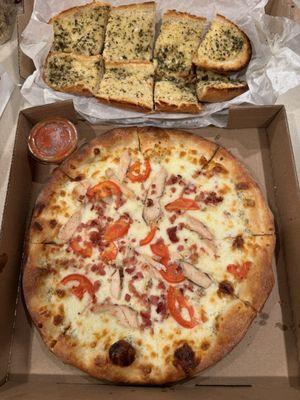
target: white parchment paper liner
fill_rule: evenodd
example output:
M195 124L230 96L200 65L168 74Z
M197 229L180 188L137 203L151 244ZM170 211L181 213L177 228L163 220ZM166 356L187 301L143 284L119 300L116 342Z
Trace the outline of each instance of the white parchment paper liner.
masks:
M33 105L39 105L72 98L76 110L92 123L109 122L124 124L154 125L158 126L187 128L214 125L224 127L227 121L228 109L230 105L253 104L259 105L268 104L274 104L278 96L300 84L300 25L286 18L266 16L264 8L268 0L157 0L157 22L165 10L174 9L204 16L210 19L217 13L223 14L240 26L250 38L253 50L253 56L246 72L237 75L247 80L249 91L230 101L212 104L206 104L203 112L199 115L164 113L145 114L101 104L92 98L81 97L54 91L46 86L42 80L43 66L44 61L50 49L53 38L52 28L46 23L52 16L65 9L90 2L89 0L36 0L32 17L22 36L21 50L33 60L36 70L25 82L22 88L22 95ZM140 2L144 0L117 0L109 2L114 5Z

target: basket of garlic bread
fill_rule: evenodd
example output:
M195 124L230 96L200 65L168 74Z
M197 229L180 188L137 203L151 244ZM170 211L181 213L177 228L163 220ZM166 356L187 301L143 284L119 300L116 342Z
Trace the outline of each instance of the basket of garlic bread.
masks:
M65 10L51 19L49 23L53 28L54 37L51 49L44 64L43 79L47 86L56 91L97 98L99 102L146 113L157 112L188 113L199 114L206 103L224 102L240 95L248 90L247 82L233 78L236 73L245 69L249 63L252 55L251 44L246 34L236 25L222 15L217 15L210 21L203 17L169 9L163 14L159 29L155 33L156 19L156 2L135 3L127 5L115 6L97 1Z

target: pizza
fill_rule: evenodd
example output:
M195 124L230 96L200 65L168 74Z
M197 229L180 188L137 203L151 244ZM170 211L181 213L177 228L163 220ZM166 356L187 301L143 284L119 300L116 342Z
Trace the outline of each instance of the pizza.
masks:
M90 141L56 169L39 195L35 205L27 237L23 287L28 310L44 341L50 350L64 361L77 367L97 378L126 383L156 385L179 380L193 375L212 365L227 354L244 336L256 314L261 310L272 288L274 281L271 264L275 241L273 217L258 186L243 165L225 149L212 142L193 134L176 130L132 127L112 130Z

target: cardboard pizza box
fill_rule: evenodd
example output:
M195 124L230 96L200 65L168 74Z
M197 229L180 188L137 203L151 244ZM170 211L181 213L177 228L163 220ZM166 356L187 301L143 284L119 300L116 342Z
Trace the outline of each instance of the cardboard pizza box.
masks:
M230 399L234 398L253 399L267 398L288 400L300 398L298 353L300 341L300 270L299 266L300 254L300 195L284 106L239 107L231 108L229 114L228 127L224 129L213 127L190 130L227 148L239 159L244 162L253 177L257 180L265 195L275 216L277 236L277 244L273 262L276 284L262 311L257 317L242 342L223 360L194 378L168 387L139 387L115 385L92 378L75 368L64 364L48 351L31 322L25 307L20 283L24 236L33 205L37 195L53 168L38 162L29 157L27 149L27 139L32 126L43 118L54 116L63 116L74 122L78 128L81 142L89 140L115 126L90 125L74 112L73 104L69 101L25 109L19 115L8 188L0 236L0 376L1 384L0 399L44 399L97 399L102 398L116 400L121 396L125 400L154 399L162 400L171 399Z
M282 16L290 18L300 23L300 8L297 8L292 0L269 0L266 8L266 12L271 15L276 16ZM20 43L22 33L29 21L31 16L34 3L34 0L24 0L24 13L19 15L17 23L18 29L18 39ZM32 60L28 57L19 49L19 72L21 78L25 79L32 74L35 69Z

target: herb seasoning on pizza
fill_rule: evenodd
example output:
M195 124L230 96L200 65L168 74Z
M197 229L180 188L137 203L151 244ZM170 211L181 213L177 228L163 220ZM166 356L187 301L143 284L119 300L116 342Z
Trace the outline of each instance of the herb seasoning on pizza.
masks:
M143 384L159 384L176 381L200 372L223 357L242 339L255 315L260 311L273 286L271 262L275 239L273 217L257 185L243 165L226 150L200 137L182 131L132 127L112 130L93 140L75 153L55 170L37 199L27 239L27 257L24 270L23 285L27 306L33 320L50 350L64 361L74 365L93 376L119 382Z

